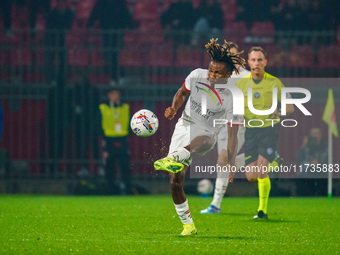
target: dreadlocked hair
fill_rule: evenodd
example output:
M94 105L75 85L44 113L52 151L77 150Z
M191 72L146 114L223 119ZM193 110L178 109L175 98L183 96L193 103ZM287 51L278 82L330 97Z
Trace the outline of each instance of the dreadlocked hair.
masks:
M245 61L242 57L239 56L245 51L237 52L234 56L230 51L232 45L225 40L223 45L219 45L217 42L218 39L214 39L212 38L209 43L208 42L205 46L210 57L212 61L221 62L226 64L228 69L232 72L235 71L238 75L239 73L237 66L238 65L242 65L240 66L244 67Z

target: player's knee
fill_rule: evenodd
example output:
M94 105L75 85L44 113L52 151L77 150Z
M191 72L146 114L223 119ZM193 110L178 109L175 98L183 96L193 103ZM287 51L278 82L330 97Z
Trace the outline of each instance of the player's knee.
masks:
M247 180L251 182L253 182L257 181L257 178L247 177Z

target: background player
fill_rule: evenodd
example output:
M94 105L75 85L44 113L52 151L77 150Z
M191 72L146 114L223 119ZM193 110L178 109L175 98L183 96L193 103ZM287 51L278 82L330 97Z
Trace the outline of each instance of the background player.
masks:
M246 124L245 141L245 150L246 174L248 181L258 181L259 201L258 213L254 217L255 219L268 217L267 212L267 206L271 185L268 173L263 167L268 167L269 163L274 160L278 142L279 135L280 111L276 110L273 114L267 115L257 115L252 113L249 109L248 104L248 100L245 100L245 108L244 115ZM278 94L278 99L281 100L281 88L285 87L279 79L265 72L265 68L267 64L266 52L260 47L252 47L248 53L248 63L251 73L238 81L236 84L242 91L245 98L251 97L255 109L260 110L266 110L271 108L272 104L272 96L273 88L277 88ZM291 114L294 110L294 105L286 105L286 115ZM252 95L248 95L248 88L252 88ZM249 121L256 119L261 121L254 121L249 126ZM260 127L252 127L255 126L260 126L262 120L264 124Z
M228 184L229 172L217 172L217 178L215 183L215 187L213 200L208 208L200 211L204 214L211 213L221 213L221 203L225 193L227 189ZM227 149L228 139L228 133L227 126L223 126L218 136L217 147L219 155L218 157L217 164L223 166L227 165L228 159L228 153ZM237 81L250 73L248 70L240 65L237 65L238 72L234 71L232 75L228 81L228 85L230 84L234 85ZM237 136L238 143L237 150L238 154L244 144L245 127L240 124ZM231 54L236 55L238 52L238 45L233 42L229 42ZM238 167L244 164L244 154L236 156L236 164Z
M192 156L196 154L204 155L214 147L221 125L213 127L213 120L221 118L226 119L232 119L232 98L230 93L226 93L226 89L215 89L214 84L226 84L233 71L238 72L237 65L244 65L244 59L240 57L240 53L232 54L230 51L230 45L226 42L222 45L217 44L217 40L212 39L206 46L207 50L211 58L208 70L204 69L197 69L191 72L175 95L173 99L172 105L165 110L165 118L171 120L185 101L186 97L190 95L181 117L177 123L172 137L168 157L155 161L154 165L156 170L165 170L169 172L171 192L177 213L183 224L184 229L180 235L189 235L196 234L197 231L190 214L188 203L183 188L185 176L189 165L191 164ZM233 127L228 129L228 163L234 166L237 146L237 133L238 129L237 125L233 125ZM207 114L202 114L201 107L204 93L207 93L213 97L215 104L211 103L207 103Z

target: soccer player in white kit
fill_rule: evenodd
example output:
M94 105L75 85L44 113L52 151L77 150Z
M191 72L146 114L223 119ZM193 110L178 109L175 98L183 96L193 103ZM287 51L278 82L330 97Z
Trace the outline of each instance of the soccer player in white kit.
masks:
M228 159L228 164L235 165L235 161L237 145L237 134L238 130L237 121L237 116L233 116L232 98L231 93L219 85L227 84L229 78L234 71L238 72L237 65L244 66L244 59L239 56L243 52L231 53L229 44L225 41L223 45L219 45L214 38L205 46L211 58L208 69L196 69L191 72L173 98L172 105L165 110L165 117L170 120L174 117L178 110L183 104L188 96L190 95L181 117L177 123L172 137L168 155L164 158L154 162L155 170L164 170L169 172L171 192L175 207L184 228L180 236L189 236L198 233L190 214L188 202L183 189L184 180L188 167L191 163L192 157L196 154L204 155L214 147L220 130L223 125L214 125L216 119L224 119L233 121L233 125L229 125L228 132L228 143L227 147Z
M229 182L228 178L229 176L228 172L217 172L217 178L215 183L215 187L213 200L208 208L201 210L201 214L220 213L221 211L221 203L228 186ZM228 139L228 133L227 126L223 126L218 136L217 145L218 154L219 154L217 162L218 165L226 165L228 161L228 153L227 149ZM240 65L237 65L238 74L235 70L228 81L228 85L235 85L237 81L250 73L248 70ZM237 149L237 155L244 145L245 140L244 136L245 132L245 127L240 124L237 136L238 144ZM236 163L237 169L244 164L244 153L236 156ZM233 42L229 42L231 55L238 53L238 45Z

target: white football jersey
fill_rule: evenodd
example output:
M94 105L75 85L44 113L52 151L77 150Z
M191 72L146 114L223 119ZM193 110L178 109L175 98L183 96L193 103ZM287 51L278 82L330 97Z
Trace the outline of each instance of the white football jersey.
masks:
M233 120L233 124L237 124L241 122L237 116L233 116L233 101L232 96L229 90L223 88L215 89L210 83L208 79L208 69L196 69L187 76L184 85L187 91L191 91L190 96L187 102L181 118L211 131L216 134L218 134L223 125L214 121L218 119L228 121Z
M218 136L218 143L217 141L218 153L220 154L222 150L223 149L227 150L228 136L227 126L223 126ZM230 84L235 85L238 80L244 77L249 74L250 74L250 71L240 66L239 69L239 74L238 74L234 71L231 76L228 80L228 85ZM242 125L239 126L238 137L238 144L237 152L238 154L244 144L245 138L244 140L245 127Z

